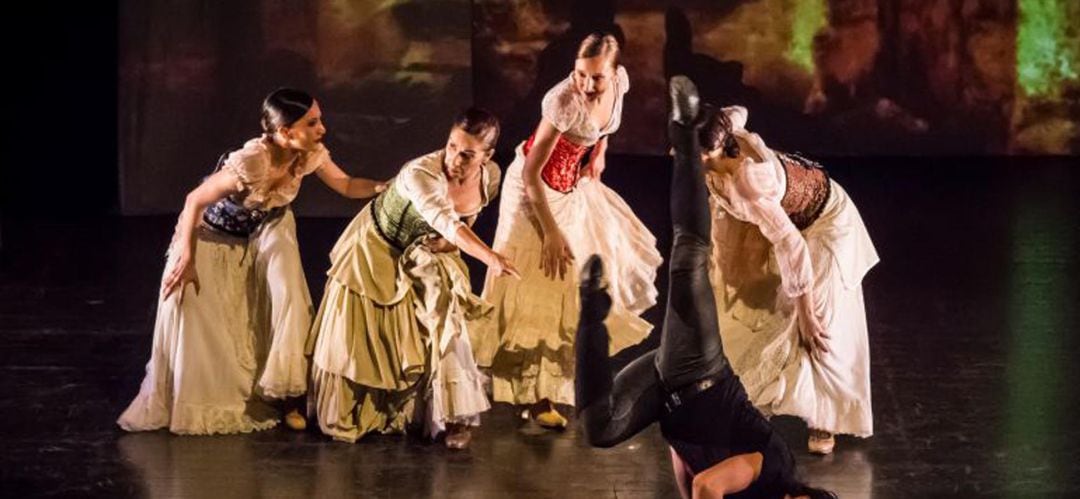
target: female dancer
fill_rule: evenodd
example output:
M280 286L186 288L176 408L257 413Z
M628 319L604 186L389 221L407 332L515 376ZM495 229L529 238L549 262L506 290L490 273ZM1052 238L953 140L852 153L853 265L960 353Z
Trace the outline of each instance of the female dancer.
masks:
M491 368L494 400L531 406L531 414L543 427L564 428L567 422L553 404L573 405L573 336L578 314L575 255L601 254L609 263L615 303L608 322L613 338L611 349L614 353L645 338L652 326L638 316L655 303L657 294L654 283L657 268L662 262L653 237L619 196L599 181L605 164L607 137L619 128L624 95L630 87L625 69L618 64L619 46L613 35L591 34L581 43L572 74L548 92L542 102L542 119L534 135L518 147L516 158L509 168L500 205L500 218L492 247L509 257L522 272L522 280L510 280L488 272L483 297L495 306L495 314L478 329L474 342L480 365Z
M312 303L300 262L294 217L289 205L297 194L303 178L313 172L337 193L350 198L367 198L383 188L380 182L348 176L332 161L322 140L326 132L318 103L307 93L293 89L279 89L263 100L262 134L227 156L222 165L187 196L168 254L158 305L151 356L140 391L117 423L128 432L166 428L181 434L244 433L277 425L277 414L256 395L272 398L298 397L306 392L308 369L303 347L311 325ZM293 429L302 429L306 423L302 415L294 409L285 419Z
M713 231L715 255L712 278L716 294L725 351L755 405L766 414L794 415L805 420L810 428L809 451L822 454L832 453L837 432L866 438L872 434L868 337L861 279L879 259L855 205L842 188L819 165L799 156L772 151L758 136L745 130L748 113L742 106L706 110L700 135L716 221Z
M356 216L332 249L328 283L308 347L313 362L309 411L317 415L322 432L336 439L353 442L368 432L401 432L411 422L422 423L430 438L446 431L445 445L453 449L464 449L470 441L470 427L479 425L479 415L490 407L483 386L484 380L474 361L466 323L490 311L471 291L468 270L457 248L485 263L494 275L517 275L509 260L484 244L470 228L483 207L487 206L498 192L500 169L491 159L499 131L498 121L488 113L475 108L464 111L453 123L445 148L408 162L388 189Z
M684 497L789 497L793 496L834 497L831 493L807 486L796 479L792 454L762 414L750 404L741 384L728 365L719 337L716 309L708 275L711 220L708 199L692 124L696 110L696 90L687 78L679 76L672 79L673 119L668 128L676 152L671 188L671 211L674 241L671 253L668 300L659 348L638 358L612 378L607 351L608 336L603 321L613 303L603 284L603 262L594 255L585 266L581 281L582 310L577 337L577 402L588 440L593 446L610 447L626 440L657 420L669 444L677 483Z

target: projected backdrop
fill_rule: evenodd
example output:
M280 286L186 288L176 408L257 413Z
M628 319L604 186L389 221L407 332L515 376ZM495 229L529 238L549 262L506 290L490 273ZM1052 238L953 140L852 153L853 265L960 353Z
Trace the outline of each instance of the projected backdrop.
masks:
M751 108L751 126L779 147L826 154L890 155L1076 153L1079 116L1080 3L1071 0L967 1L847 0L712 0L659 2L643 0L573 2L568 0L475 1L474 69L477 98L509 119L518 140L532 131L543 91L570 72L577 40L592 29L609 28L625 37L624 60L633 81L623 128L614 142L615 151L652 154L663 153L664 74L685 73L696 79L709 99L722 104L739 103Z
M125 213L178 212L185 193L210 171L221 152L232 149L258 134L261 99L276 87L290 85L309 90L320 100L328 130L327 143L336 161L349 172L387 179L408 159L442 146L452 115L471 101L470 62L470 4L468 0L294 1L249 0L170 2L159 0L122 1L120 12L119 143L121 166L121 201ZM314 179L306 183L297 201L298 215L352 215L360 204L340 199Z

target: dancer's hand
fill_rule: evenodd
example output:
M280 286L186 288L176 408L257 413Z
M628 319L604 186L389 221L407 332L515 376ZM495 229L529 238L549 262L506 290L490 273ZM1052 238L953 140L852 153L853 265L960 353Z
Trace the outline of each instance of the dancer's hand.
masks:
M424 240L423 244L428 250L434 253L445 253L452 252L458 249L457 246L451 243L446 239L442 237L433 237Z
M555 230L545 232L540 264L540 268L546 277L553 279L557 278L562 280L570 269L574 257L561 231Z
M521 279L520 273L512 263L510 259L492 250L485 262L489 269L494 272L496 276L511 276L519 280Z
M810 293L807 293L798 298L797 313L798 328L800 337L800 342L805 349L814 357L820 357L821 353L827 353L830 351L828 347L827 342L830 338L817 315L812 308Z
M200 290L200 286L198 277L196 271L194 259L190 251L183 251L178 257L171 271L163 277L161 292L164 298L168 298L174 291L179 291L178 303L182 303L185 288L188 283L193 283L197 295Z

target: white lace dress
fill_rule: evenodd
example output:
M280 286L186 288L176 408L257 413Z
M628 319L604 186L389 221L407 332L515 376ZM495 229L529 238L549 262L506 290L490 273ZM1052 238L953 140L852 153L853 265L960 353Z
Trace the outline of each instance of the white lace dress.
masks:
M266 222L248 238L235 237L201 225L197 229L195 265L201 286L199 293L189 283L181 305L178 293L159 299L151 355L139 393L117 421L128 432L166 428L177 434L212 434L246 432L273 427L279 421L276 412L261 400L260 395L272 398L302 395L306 391L308 367L303 348L312 322L312 302L301 265L294 216L287 208L282 216ZM266 138L255 138L228 156L222 170L236 177L245 208L267 209L288 206L297 194L303 177L312 173L330 159L325 146L302 157L291 178L273 183L267 178L272 164ZM170 247L164 273L170 273L177 255Z
M873 434L868 336L861 280L879 258L854 203L839 184L829 179L830 194L818 218L806 229L799 231L780 205L788 187L786 172L771 149L761 163L748 159L729 172L709 172L706 177L712 194L714 263L711 278L716 294L724 350L754 404L766 414L792 415L804 419L811 428L863 437ZM800 346L794 300L806 292L812 292L814 308L829 336L829 352L816 361ZM762 140L744 129L748 114L743 107L724 108L734 123L735 133L749 143Z

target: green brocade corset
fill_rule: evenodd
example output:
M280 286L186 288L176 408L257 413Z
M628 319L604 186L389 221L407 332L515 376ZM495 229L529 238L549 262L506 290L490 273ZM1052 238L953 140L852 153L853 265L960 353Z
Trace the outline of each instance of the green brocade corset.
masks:
M392 185L373 201L373 216L376 228L380 235L392 246L402 251L418 239L436 232L420 215L409 199L401 195L396 187Z

